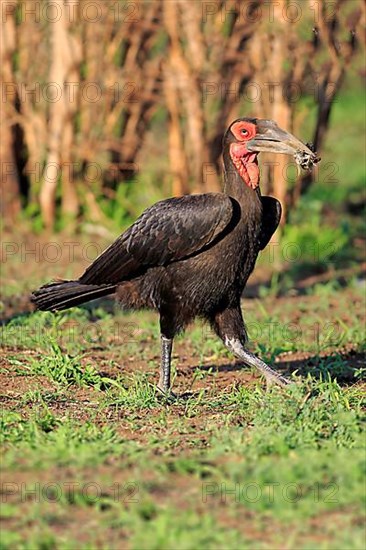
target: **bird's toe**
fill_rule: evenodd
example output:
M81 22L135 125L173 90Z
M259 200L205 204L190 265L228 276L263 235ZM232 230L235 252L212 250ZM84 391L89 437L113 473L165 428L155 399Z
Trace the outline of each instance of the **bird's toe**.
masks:
M178 398L178 397L171 389L167 389L158 385L156 386L157 394L158 398L159 398L168 402L171 403L175 402Z

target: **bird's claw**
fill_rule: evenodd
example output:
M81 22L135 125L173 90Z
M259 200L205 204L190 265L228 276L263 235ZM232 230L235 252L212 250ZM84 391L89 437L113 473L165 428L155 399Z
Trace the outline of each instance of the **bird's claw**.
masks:
M266 378L266 382L267 390L269 390L271 386L276 385L278 385L282 387L287 387L290 383L291 385L291 381L281 375L268 374L264 377Z
M175 402L178 398L178 396L170 389L164 388L158 385L157 384L156 389L158 393L158 397L165 400L170 403L171 403Z

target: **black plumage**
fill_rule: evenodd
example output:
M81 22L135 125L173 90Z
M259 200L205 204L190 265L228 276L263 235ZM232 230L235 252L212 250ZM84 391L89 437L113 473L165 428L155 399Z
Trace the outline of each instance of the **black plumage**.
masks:
M129 228L91 264L77 281L68 281L47 284L34 293L32 299L40 309L54 311L65 309L104 295L114 292L122 306L130 308L154 308L159 312L162 341L162 360L159 387L164 393L170 389L170 356L173 337L197 316L207 320L229 348L249 365L257 367L270 379L282 384L288 382L264 363L245 349L247 337L240 307L240 299L248 278L253 269L259 252L267 245L278 225L281 215L281 204L273 197L262 197L259 190L259 172L256 153L251 148L258 134L264 140L260 122L271 122L254 119L240 119L232 124L225 135L223 143L225 189L223 193L211 193L167 199L155 204L143 212L133 225Z

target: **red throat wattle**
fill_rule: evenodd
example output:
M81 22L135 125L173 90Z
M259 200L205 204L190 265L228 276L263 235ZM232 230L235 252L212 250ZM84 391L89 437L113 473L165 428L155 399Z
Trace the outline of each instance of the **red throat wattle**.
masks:
M260 176L257 158L257 153L248 152L245 143L232 143L230 146L230 156L236 169L246 185L253 189L258 188Z

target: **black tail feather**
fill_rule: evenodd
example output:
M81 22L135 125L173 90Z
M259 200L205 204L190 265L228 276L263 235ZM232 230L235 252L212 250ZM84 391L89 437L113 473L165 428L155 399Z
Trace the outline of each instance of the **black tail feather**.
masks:
M63 281L57 282L49 283L41 287L31 295L31 301L36 304L38 309L46 311L57 311L66 309L112 293L116 290L116 284L92 285L83 284L78 281Z

